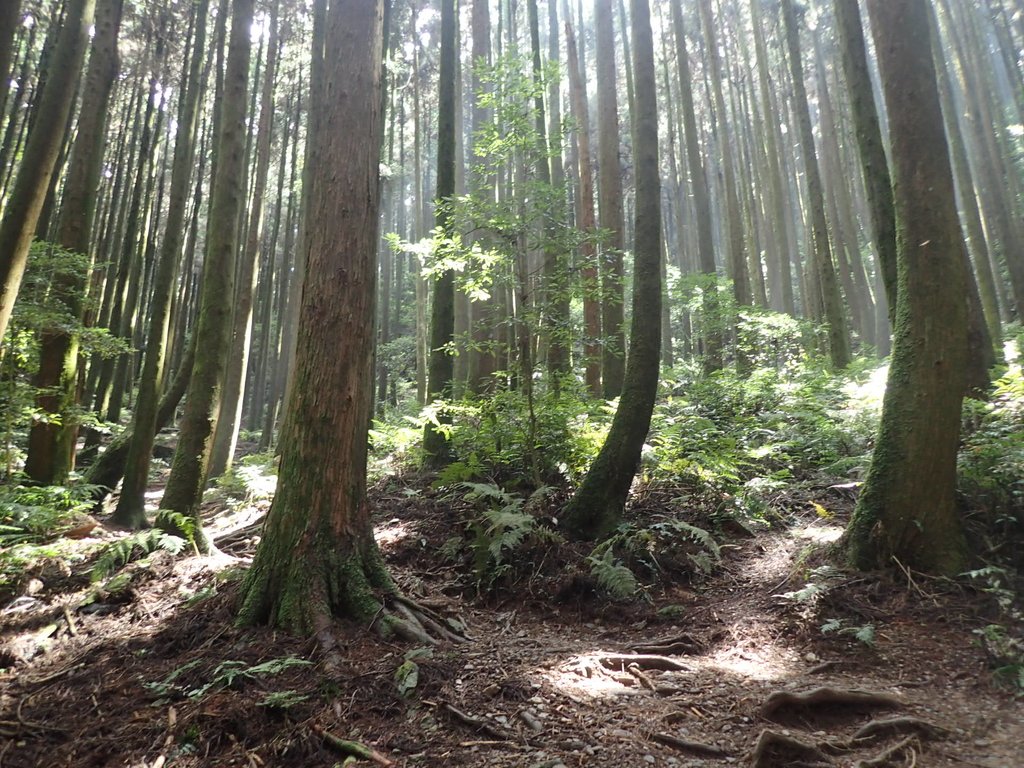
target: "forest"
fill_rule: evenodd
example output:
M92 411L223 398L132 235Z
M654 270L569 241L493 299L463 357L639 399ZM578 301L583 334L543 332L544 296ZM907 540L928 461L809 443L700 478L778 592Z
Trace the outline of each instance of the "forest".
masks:
M1024 12L1021 0L0 0L0 766L344 766L545 768L674 766L1015 768L1024 765Z

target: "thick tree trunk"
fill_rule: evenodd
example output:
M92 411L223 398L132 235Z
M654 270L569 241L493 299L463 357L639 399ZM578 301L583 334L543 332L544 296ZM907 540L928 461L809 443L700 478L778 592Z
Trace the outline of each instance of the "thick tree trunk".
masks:
M619 523L631 483L638 467L643 443L647 436L657 391L660 360L662 283L661 278L661 228L657 101L653 46L648 0L632 0L632 20L637 110L634 125L636 176L635 260L630 348L622 396L607 438L586 477L564 513L564 522L571 534L580 538L595 538L610 533Z
M40 96L38 112L40 117L30 132L13 191L7 201L0 224L0 345L7 329L27 263L30 248L61 148L78 81L94 15L95 0L68 0L67 10L58 37L50 74Z
M951 576L961 571L966 563L966 546L955 499L956 466L967 349L967 281L962 241L931 51L927 0L869 0L868 6L889 114L897 213L899 255L897 325L880 430L869 473L848 531L847 550L852 563L861 568L885 567L895 560L906 567Z
M347 55L327 58L322 101L313 107L323 111L318 165L310 176L309 202L316 226L309 231L309 275L303 297L294 381L281 448L280 482L268 517L263 540L243 586L239 620L243 623L266 623L301 634L316 634L325 645L329 644L329 620L336 615L371 624L381 611L381 594L395 593L374 540L365 496L367 436L371 406L379 188L379 145L382 0L355 3L334 1L326 14L327 51L345 51ZM397 628L386 615L377 621L377 629ZM335 354L322 354L330 346Z
M199 321L194 333L198 334L196 360L189 385L177 446L161 507L178 513L194 515L199 530L198 507L206 477L213 434L216 424L231 330L231 310L223 297L233 295L235 254L237 247L236 225L243 202L246 95L251 44L250 30L255 0L233 0L230 38L221 107L216 169L210 203L211 226L207 240ZM200 549L209 549L205 536L199 535Z

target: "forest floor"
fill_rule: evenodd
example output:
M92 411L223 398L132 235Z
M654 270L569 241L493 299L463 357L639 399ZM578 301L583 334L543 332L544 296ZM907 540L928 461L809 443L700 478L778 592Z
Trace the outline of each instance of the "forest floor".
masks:
M23 581L21 595L0 604L0 740L1 768L24 766L335 766L347 759L338 738L375 749L367 765L536 767L757 766L891 766L1017 768L1024 766L1024 706L993 674L992 647L979 642L977 631L1000 619L992 596L959 583L926 579L914 574L846 574L820 567L820 544L834 538L852 505L851 489L824 486L789 495L774 526L723 537L720 564L708 578L648 588L643 600L620 604L596 597L579 577L566 581L565 569L538 562L514 587L483 598L473 595L464 569L442 554L450 538L466 534L464 513L448 496L393 484L374 489L379 541L400 588L436 611L462 620L472 641L416 651L407 644L384 642L363 627L339 627L345 671L329 677L313 644L267 630L239 629L232 623L240 568L252 556L263 505L209 506L210 525L223 552L213 559L157 553L129 565L101 590L90 584L85 564L42 563ZM397 673L408 654L415 662L416 679ZM92 535L105 540L121 535L100 527ZM829 508L831 518L816 513L814 503Z

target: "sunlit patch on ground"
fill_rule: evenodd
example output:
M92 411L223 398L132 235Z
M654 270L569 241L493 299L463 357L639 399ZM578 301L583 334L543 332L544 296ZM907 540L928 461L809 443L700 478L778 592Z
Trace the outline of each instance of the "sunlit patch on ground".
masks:
M759 644L755 649L747 642L738 646L734 645L716 650L709 657L696 660L696 665L703 670L725 672L747 680L768 681L784 680L798 672L799 662L791 652L775 643ZM736 627L736 631L749 632L750 626Z
M843 527L838 525L818 524L813 524L808 526L792 528L792 535L796 538L806 540L812 543L819 544L828 544L837 541L842 535L844 531Z
M394 546L396 543L413 535L413 531L408 523L400 521L399 519L395 518L375 527L374 534L378 544L382 550L386 550Z
M549 669L537 670L536 677L564 693L586 699L611 699L621 696L643 693L644 689L640 688L636 679L626 672L615 672L602 667L601 659L612 651L606 653L596 650L591 652L567 657L564 661Z

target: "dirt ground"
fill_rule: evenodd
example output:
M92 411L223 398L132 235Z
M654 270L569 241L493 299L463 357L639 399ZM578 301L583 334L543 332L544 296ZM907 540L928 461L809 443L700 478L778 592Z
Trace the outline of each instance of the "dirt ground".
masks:
M232 623L239 571L254 551L260 508L210 513L223 554L216 558L155 556L127 567L130 583L86 601L88 576L49 564L26 581L25 593L0 608L0 767L49 766L333 766L345 763L348 740L372 750L364 764L404 766L490 766L511 768L691 766L890 766L1020 768L1024 765L1024 706L992 676L995 663L974 633L995 619L991 598L961 585L907 573L892 575L827 574L831 588L783 598L814 579L813 545L833 537L843 520L822 520L806 504L793 503L786 520L766 530L724 538L721 564L709 579L650 587L644 600L622 605L557 585L543 567L497 595L475 597L461 568L441 555L445 541L465 530L460 510L443 497L393 488L375 491L380 543L401 589L437 612L463 621L471 641L418 650L407 644L381 642L363 626L339 625L343 672L328 675L315 645L266 630L239 629ZM404 697L397 686L412 679L397 674L407 655L416 663L417 683ZM832 507L842 507L842 493L833 491Z

